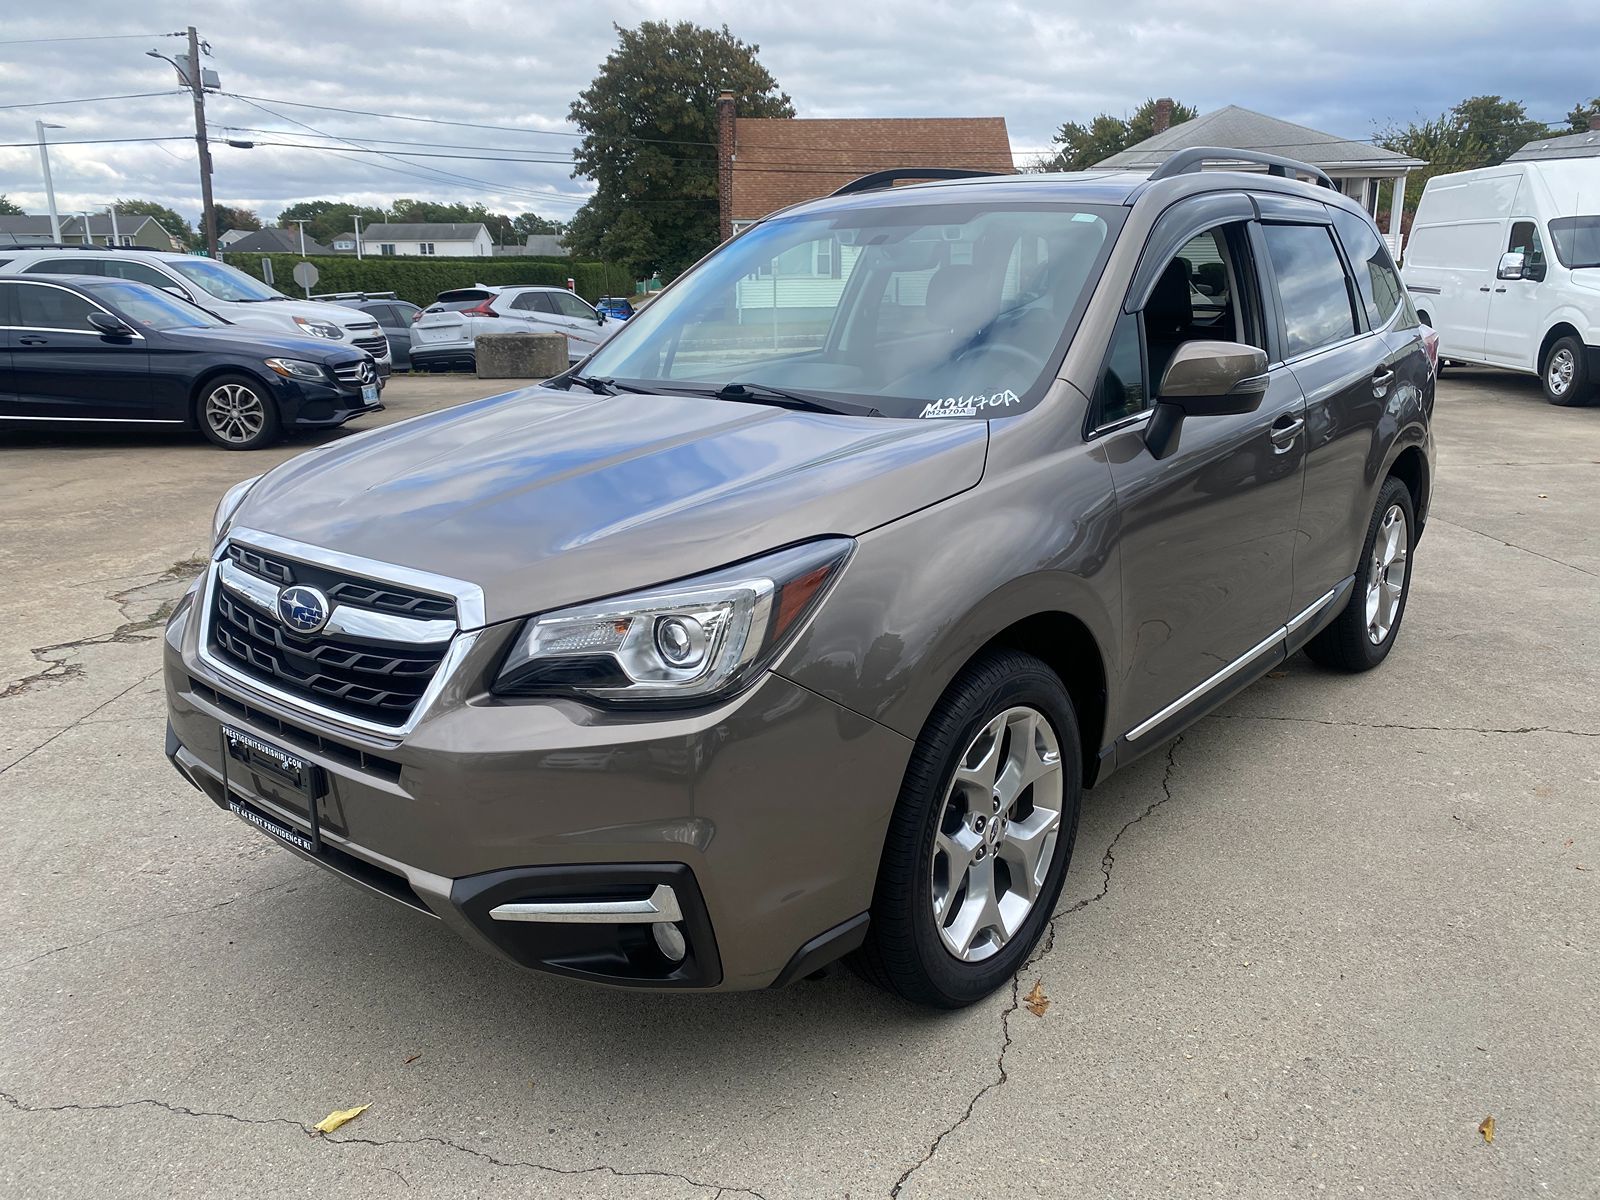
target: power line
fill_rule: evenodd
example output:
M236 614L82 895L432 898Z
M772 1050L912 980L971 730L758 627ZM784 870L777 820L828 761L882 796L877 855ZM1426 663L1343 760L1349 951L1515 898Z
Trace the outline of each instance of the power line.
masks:
M57 37L26 39L12 39L0 40L0 45L19 45L114 40L146 40L154 38L184 37L184 32L160 33Z
M53 140L48 143L51 148L76 145L93 145L182 141L193 142L193 136L174 135L170 136L122 138L76 139L70 140ZM0 148L37 148L37 140L12 143L0 143Z
M0 105L0 111L8 110L82 104L118 100L125 100L183 94L183 89L176 90L71 99Z

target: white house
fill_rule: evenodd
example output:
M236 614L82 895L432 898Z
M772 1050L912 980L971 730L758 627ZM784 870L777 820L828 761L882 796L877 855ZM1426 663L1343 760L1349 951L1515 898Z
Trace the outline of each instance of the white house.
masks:
M360 233L361 253L367 256L490 257L494 252L494 242L483 223L377 223L362 227ZM337 234L332 248L339 253L353 253L356 248L356 233Z

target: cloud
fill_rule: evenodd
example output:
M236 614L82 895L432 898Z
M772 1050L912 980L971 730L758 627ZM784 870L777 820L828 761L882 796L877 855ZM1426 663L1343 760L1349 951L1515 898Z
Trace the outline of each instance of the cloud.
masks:
M37 117L61 124L52 141L192 135L192 109L167 65L144 56L149 47L178 54L183 40L171 37L18 45L16 39L172 31L197 18L226 91L265 99L208 98L209 125L238 141L319 143L323 150L214 145L216 198L272 215L287 203L322 196L377 204L399 197L478 201L505 211L571 216L588 190L562 162L389 158L327 150L342 138L434 143L432 154L475 154L482 147L526 149L523 159L568 156L575 139L566 110L616 42L611 25L664 17L727 26L752 43L804 116L1002 115L1020 159L1044 149L1061 122L1131 109L1150 95L1173 95L1206 111L1232 102L1343 135L1366 138L1385 124L1435 115L1465 96L1490 92L1522 100L1536 119L1555 120L1594 90L1591 48L1600 43L1600 6L1547 0L1508 6L1493 0L1460 0L1449 7L1367 0L1311 8L1192 0L1127 0L1072 4L814 0L802 6L619 0L278 0L270 5L229 0L201 7L158 0L139 6L84 0L65 21L59 9L8 13L0 43L0 97L5 104L170 90L172 94L94 104L0 110L0 143L32 143ZM62 208L98 207L118 195L157 199L193 218L200 204L192 141L56 147L51 158ZM44 205L35 150L0 148L0 190L36 212ZM289 106L283 100L498 126L492 129L397 121ZM1522 53L1528 30L1563 31ZM364 148L400 151L404 146L358 142Z

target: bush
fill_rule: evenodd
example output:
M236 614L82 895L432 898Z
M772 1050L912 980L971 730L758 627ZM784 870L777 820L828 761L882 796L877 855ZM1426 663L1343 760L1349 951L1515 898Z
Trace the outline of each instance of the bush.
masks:
M321 274L312 292L393 292L400 298L422 306L432 303L440 292L476 284L565 286L567 278L574 278L578 294L593 303L600 295L631 295L635 286L628 270L619 264L532 257L459 258L394 256L357 258L351 255L313 257L303 260L298 255L231 253L224 260L258 279L263 277L261 259L271 259L276 289L299 298L304 293L293 280L293 268L301 261L311 261Z

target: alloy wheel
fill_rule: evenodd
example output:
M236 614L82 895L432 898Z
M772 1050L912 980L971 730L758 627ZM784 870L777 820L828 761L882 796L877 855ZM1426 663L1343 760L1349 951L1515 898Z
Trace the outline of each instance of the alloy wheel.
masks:
M1381 645L1389 635L1397 618L1404 590L1408 565L1408 532L1406 518L1400 506L1395 504L1389 507L1381 522L1374 541L1367 588L1365 608L1367 636L1374 645Z
M1064 782L1058 736L1047 718L1035 708L1013 707L990 720L964 749L944 798L930 866L933 916L946 950L962 961L977 962L995 955L1018 933L1041 895L1052 863L1061 822Z
M1558 397L1564 396L1572 384L1576 369L1576 361L1573 352L1565 346L1553 353L1546 367L1546 383L1551 395Z
M246 443L258 436L266 422L267 416L263 402L253 390L242 384L228 383L215 388L207 397L204 413L208 425L218 438L228 443Z

